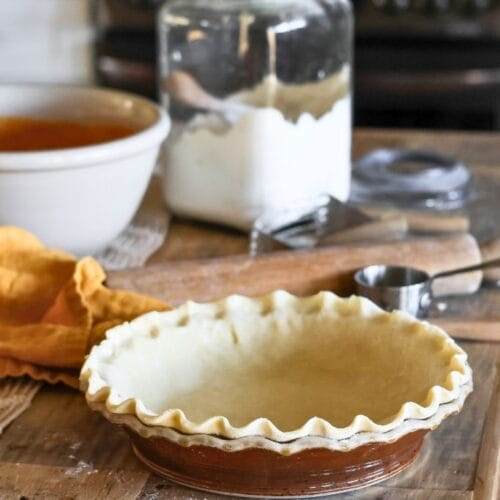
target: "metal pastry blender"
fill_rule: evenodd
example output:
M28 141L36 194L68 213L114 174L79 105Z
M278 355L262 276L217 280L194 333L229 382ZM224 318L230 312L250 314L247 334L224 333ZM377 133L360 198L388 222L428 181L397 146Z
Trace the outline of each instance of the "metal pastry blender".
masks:
M376 218L368 215L358 209L340 201L328 194L324 194L317 197L306 199L296 203L293 207L266 211L255 222L251 231L250 244L250 253L253 257L279 248L304 249L334 244L380 240L400 239L404 237L409 229L405 217L396 214L383 218Z

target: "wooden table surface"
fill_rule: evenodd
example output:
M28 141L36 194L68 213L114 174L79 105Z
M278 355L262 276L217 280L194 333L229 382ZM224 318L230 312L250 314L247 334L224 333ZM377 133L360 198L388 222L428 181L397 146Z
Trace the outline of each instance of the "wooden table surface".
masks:
M31 407L7 428L0 438L0 498L59 499L196 499L216 497L178 487L149 473L137 460L130 450L125 434L88 409L82 396L66 388L45 386L35 398ZM489 498L498 484L498 475L492 475L491 471L500 468L499 453L489 445L500 427L500 409L491 403L499 389L496 371L500 361L500 344L460 342L470 355L471 363L475 371L476 388L462 413L449 419L427 439L420 462L401 475L362 493L341 495L333 498L442 499ZM450 154L462 159L487 178L500 179L500 135L484 133L466 133L369 130L357 130L354 141L354 157L380 146L423 148ZM248 244L246 236L231 230L190 222L173 220L167 243L150 260L155 262L246 253ZM448 313L470 318L500 319L500 293L494 288L482 290L477 296L447 301ZM489 204L477 203L472 209L473 230L481 237L500 234L499 212L491 208L492 199Z

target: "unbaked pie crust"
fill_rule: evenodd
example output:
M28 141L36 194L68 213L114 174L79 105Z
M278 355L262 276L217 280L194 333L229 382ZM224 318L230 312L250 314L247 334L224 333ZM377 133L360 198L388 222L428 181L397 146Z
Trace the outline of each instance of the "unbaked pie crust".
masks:
M386 313L367 299L354 296L344 300L327 291L301 299L281 290L257 299L235 296L210 304L188 303L172 311L148 314L110 330L105 341L93 348L82 369L81 384L90 405L112 420L127 424L142 435L160 435L187 445L203 442L228 449L240 449L250 446L265 447L285 454L316 446L347 450L368 442L394 440L409 432L436 427L447 416L460 410L466 397L472 389L472 375L465 352L441 329L400 312Z

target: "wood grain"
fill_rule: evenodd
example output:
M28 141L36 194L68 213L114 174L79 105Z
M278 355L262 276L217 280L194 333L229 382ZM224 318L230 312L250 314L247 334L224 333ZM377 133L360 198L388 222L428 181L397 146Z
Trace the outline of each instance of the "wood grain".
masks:
M482 321L453 318L432 318L431 322L441 327L449 334L456 339L469 340L488 342L500 342L500 320L496 321L490 320L486 321Z
M465 215L443 214L432 212L405 210L397 210L393 208L385 207L369 207L363 206L362 210L369 215L376 217L386 217L395 214L402 216L406 219L410 231L428 234L434 233L439 234L445 233L468 232L470 228L470 223L469 218Z
M116 470L96 470L86 465L78 464L74 468L12 463L0 465L0 492L1 498L25 498L56 499L69 498L77 500L103 499L112 500L132 500L137 498L144 486L149 475L146 471L140 471L120 475Z
M375 263L407 265L425 270L431 274L444 270L480 262L480 252L474 239L466 234L440 238L426 238L371 245L346 245L317 249L311 251L277 252L255 258L244 256L231 256L222 258L169 262L145 268L109 273L108 285L114 288L125 288L151 294L174 305L188 300L207 301L218 299L233 293L260 295L276 289L284 289L296 294L303 295L314 293L319 290L331 290L343 295L354 292L352 276L359 267ZM436 281L436 294L469 293L477 290L481 281L481 272Z
M474 500L495 500L500 498L500 365L496 365L496 377L492 392L492 397L488 409L485 421L483 435L474 488Z
M482 259L485 261L494 259L500 257L500 239L492 239L492 240L485 242L481 245L481 249ZM484 278L491 281L500 281L500 268L487 269L483 272Z
M332 244L351 243L361 242L365 244L369 242L383 242L400 240L407 236L408 230L408 222L406 218L399 214L387 214L382 217L373 221L342 230L323 237L321 241L321 246L327 246Z

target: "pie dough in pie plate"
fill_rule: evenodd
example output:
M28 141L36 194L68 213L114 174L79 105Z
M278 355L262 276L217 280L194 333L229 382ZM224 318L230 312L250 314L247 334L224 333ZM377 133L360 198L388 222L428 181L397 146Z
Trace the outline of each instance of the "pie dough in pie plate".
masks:
M425 433L451 414L459 411L472 388L472 376L466 355L443 330L400 312L386 313L365 298L342 299L327 291L302 299L279 290L256 300L236 295L212 304L188 303L172 311L148 314L110 330L105 341L93 348L81 371L81 382L90 406L129 430L136 453L154 470L179 482L202 489L226 493L271 496L318 495L366 486L397 473L415 459ZM257 473L256 466L266 468L265 476Z

